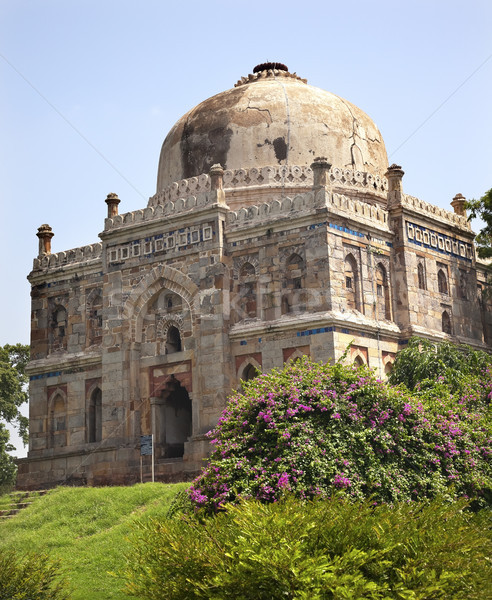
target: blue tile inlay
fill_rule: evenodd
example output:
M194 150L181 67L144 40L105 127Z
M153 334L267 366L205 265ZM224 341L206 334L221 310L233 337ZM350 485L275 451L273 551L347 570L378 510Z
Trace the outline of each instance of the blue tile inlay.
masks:
M320 333L336 331L337 330L333 327L323 327L325 328L320 328L309 330L297 332L297 337L302 337L316 334Z

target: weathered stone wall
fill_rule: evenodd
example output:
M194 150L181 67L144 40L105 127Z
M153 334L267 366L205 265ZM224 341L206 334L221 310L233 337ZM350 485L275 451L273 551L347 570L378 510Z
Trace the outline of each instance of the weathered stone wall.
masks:
M99 244L56 254L47 253L43 236L52 235L49 226L40 227L40 252L30 276L32 287L32 347L29 457L19 464L19 487L39 487L58 483L103 484L135 482L140 478L139 435L153 434L156 441L156 474L159 479L185 478L198 470L209 449L204 434L215 425L230 393L258 370L268 370L305 354L322 361L339 359L351 343L347 361L367 364L383 376L389 372L397 350L414 334L466 342L482 348L491 343L492 325L488 301L477 296L477 285L485 285L487 266L476 267L471 231L465 218L404 195L396 179L404 173L395 166L388 184L348 170L333 170L323 161L314 180L312 169L226 172L179 182L150 200L148 208L119 216L113 205ZM150 463L143 457L144 477L149 477ZM291 178L287 187L276 177Z

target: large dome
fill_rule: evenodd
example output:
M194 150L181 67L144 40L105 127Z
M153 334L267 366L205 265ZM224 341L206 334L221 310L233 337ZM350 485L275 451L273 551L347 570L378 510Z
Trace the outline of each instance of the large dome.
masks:
M219 163L226 169L245 169L284 165L310 165L317 156L324 156L335 167L349 167L374 174L384 175L388 166L387 154L381 134L372 120L355 105L331 93L309 85L305 81L283 69L267 65L255 68L256 73L239 81L234 88L220 93L204 101L184 115L169 132L162 146L158 170L157 193L174 182L207 173L213 164Z

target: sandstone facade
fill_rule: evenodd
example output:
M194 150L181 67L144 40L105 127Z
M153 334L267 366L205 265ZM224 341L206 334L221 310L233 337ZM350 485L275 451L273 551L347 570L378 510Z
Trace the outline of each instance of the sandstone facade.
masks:
M382 138L369 117L345 101L310 86L281 67L265 66L233 89L204 102L180 120L163 143L157 191L144 209L118 215L119 198L114 194L107 196L108 212L99 244L51 254L51 227L39 227L40 249L29 278L32 288L32 332L30 374L30 441L28 458L19 461L18 488L33 488L64 483L99 485L129 483L141 480L140 435L154 434L157 479L168 480L189 477L198 471L209 450L205 434L216 424L230 392L240 386L240 382L304 354L323 361L338 359L352 342L347 360L370 365L383 376L390 371L396 353L415 333L436 340L448 339L488 349L492 333L490 312L480 293L488 268L477 260L461 194L454 198L451 213L403 193L403 171L396 165L388 166ZM143 475L148 480L151 462L143 456ZM327 153L327 158L313 156L314 148ZM320 143L323 126L330 140ZM308 112L310 97L316 109Z

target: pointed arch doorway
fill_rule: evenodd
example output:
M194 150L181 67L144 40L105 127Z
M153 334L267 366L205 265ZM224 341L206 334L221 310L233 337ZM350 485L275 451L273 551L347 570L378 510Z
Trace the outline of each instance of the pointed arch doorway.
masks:
M183 458L185 443L192 434L192 402L186 387L177 379L172 374L157 396L151 398L152 414L152 426L154 437L156 458Z

